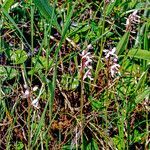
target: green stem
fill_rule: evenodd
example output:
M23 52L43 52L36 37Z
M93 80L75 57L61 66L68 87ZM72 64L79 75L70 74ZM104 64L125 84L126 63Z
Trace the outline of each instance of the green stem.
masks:
M100 42L100 49L98 61L96 67L95 76L94 81L94 83L95 85L98 78L98 75L102 65L101 60L101 58L104 46L104 37L102 36ZM106 35L104 34L105 30L105 25L106 11L106 5L104 0L104 6L103 15L103 19L102 20L104 21L100 22L100 26L99 24L100 27L102 24L101 32L100 30L101 34L101 35ZM93 87L92 92L94 89Z
M32 1L31 2L31 52L34 53L34 7ZM32 80L33 74L31 77L31 86L32 84ZM31 69L32 67L32 62L34 61L31 61Z
M84 149L83 138L83 128L84 120L83 122L84 117L83 119L83 114L84 100L84 85L83 76L81 76L81 94L80 107L80 111L81 125L81 142L82 148L80 149Z

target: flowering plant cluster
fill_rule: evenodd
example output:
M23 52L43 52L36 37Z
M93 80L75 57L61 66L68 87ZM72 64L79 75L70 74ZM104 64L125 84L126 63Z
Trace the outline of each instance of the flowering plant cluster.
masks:
M126 31L135 32L131 30L134 30L132 28L135 26L133 25L140 23L140 16L137 15L138 11L136 10L131 14L129 15L126 21Z
M34 92L38 90L38 86L34 86L33 88L29 89L30 88L26 85L24 85L25 91L23 92L22 90L22 94L23 94L22 98L26 98L27 100L27 98L31 99L31 105L36 108L39 109L39 95L37 98L33 99L33 94L32 96L33 92Z
M113 77L113 78L118 74L120 74L119 70L120 66L117 62L118 62L118 56L114 53L116 52L116 48L114 47L113 49L109 50L106 49L102 51L105 53L105 58L108 63L108 66L110 70L111 77Z
M81 59L81 66L79 66L80 68L80 74L84 81L86 78L90 78L88 79L93 80L91 70L92 72L92 57L90 52L88 52L88 48L89 49L93 46L89 45L88 45L87 49L82 51L81 55L80 53ZM86 71L84 74L84 69Z

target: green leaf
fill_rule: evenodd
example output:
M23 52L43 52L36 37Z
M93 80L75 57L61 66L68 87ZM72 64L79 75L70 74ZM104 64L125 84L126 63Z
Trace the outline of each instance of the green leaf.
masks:
M2 7L8 12L10 8L14 2L14 0L5 0L3 6Z
M121 141L120 140L119 135L118 137L117 135L113 137L113 142L117 149L118 148L120 150L122 149Z
M77 77L72 79L72 84L71 82L70 88L71 90L75 90L79 85L79 81Z
M28 58L27 53L23 50L17 50L15 51L11 51L10 54L11 52L10 56L11 54L11 60L14 61L15 64L20 64L24 63L27 59Z
M30 49L31 49L31 47L28 42L24 36L22 32L17 25L14 20L3 7L2 10L3 13L13 25L19 33L21 37L25 40L25 42Z
M118 44L116 48L117 49L117 53L118 55L122 54L127 47L129 39L130 33L131 32L126 32L121 39Z
M67 4L69 5L69 8L67 13L66 20L63 27L62 33L62 37L60 43L60 45L58 46L60 46L65 38L66 35L70 24L71 22L71 17L72 17L75 6L75 3L72 7L71 3Z
M90 143L87 145L86 150L98 150L99 148L99 147L95 140L93 138Z
M89 99L89 100L91 104L92 108L94 111L103 110L104 108L103 102L99 101L100 100L94 99L94 98L90 96Z
M24 149L24 144L21 142L17 142L16 146L16 150L20 150Z
M73 39L74 42L77 43L79 42L80 38L81 37L77 34L76 34Z
M48 1L49 0L34 0L35 5L36 5L41 13L45 18L46 19L49 21L53 20L52 21L52 25L53 23L54 27L56 27L59 32L61 33L61 30L59 24L58 25L56 14L54 14L54 8L51 6L50 5Z
M144 99L146 98L146 95L147 97L150 93L150 88L147 89L138 95L135 100L135 103L138 104Z
M111 4L110 2L106 9L106 16L110 15L110 14L112 11L115 5L115 2L111 2Z
M15 77L16 77L16 76L18 73L19 72L15 69L11 67L0 66L0 78L2 81L9 80Z
M45 57L39 56L38 59L34 57L32 58L32 62L34 66L33 65L32 69L28 72L30 75L36 73L40 70L45 69L50 69L53 63L53 59L50 59L47 65L47 61Z
M144 71L146 72L143 72L139 80L135 89L135 92L141 88L144 87L147 76L147 74L148 70Z
M91 27L89 25L85 25L81 30L80 29L78 33L87 32L88 32L88 31Z
M150 51L139 49L131 49L128 54L129 57L132 57L145 60L149 60L150 62Z
M135 99L134 103L131 104L130 112L132 112L138 104L142 102L148 95L149 97L150 92L150 88L147 89L138 95Z
M3 87L3 92L7 95L11 94L12 90L9 86L5 86L7 87Z
M68 90L75 90L79 85L79 81L77 77L74 77L68 74L63 74L62 77L61 82L61 86L62 84L63 89Z
M146 133L141 133L137 130L134 130L134 140L133 138L134 143L139 142L141 142L143 137L146 137Z

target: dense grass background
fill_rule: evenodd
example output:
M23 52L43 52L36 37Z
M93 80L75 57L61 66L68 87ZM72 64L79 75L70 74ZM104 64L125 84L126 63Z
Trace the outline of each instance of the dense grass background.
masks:
M1 0L0 15L1 13L0 26L0 126L0 149L14 149L18 150L25 149L50 149L54 150L61 149L65 150L69 149L98 150L149 150L149 110L150 88L150 0L115 0L111 1L107 0L100 1L96 0L78 0L74 1L70 0L24 0L20 1L10 0ZM111 67L115 65L115 69Z

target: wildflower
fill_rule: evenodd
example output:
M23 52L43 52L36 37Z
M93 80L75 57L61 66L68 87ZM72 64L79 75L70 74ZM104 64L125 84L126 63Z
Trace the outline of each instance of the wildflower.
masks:
M39 101L37 97L36 99L34 99L31 103L31 105L38 109L39 109Z
M31 105L38 109L40 108L39 105L39 100L44 90L43 91L44 85L42 85L38 95L35 99L32 100ZM37 90L39 88L36 86L32 89Z
M103 50L103 53L104 51L106 55L105 58L107 59L111 56L113 56L117 59L118 58L116 54L115 55L116 50L115 46L112 50Z
M133 26L138 23L140 23L140 16L137 15L138 11L136 10L131 14L130 14L126 21L126 29L127 31L131 31Z
M27 88L23 94L23 98L28 98L30 96L30 92Z
M91 73L90 69L88 70L87 70L83 77L83 81L84 80L87 78L90 78L88 79L92 80L94 79L90 76L92 76Z
M22 85L24 86L25 90L25 92L22 91L23 94L22 98L30 98L31 102L31 105L36 108L39 109L40 108L39 105L39 101L40 97L43 92L43 85L41 88L37 97L35 99L34 92L38 90L38 86L35 86L32 88L33 87L29 88L27 84Z
M28 85L26 84L25 84L22 86L26 89L28 89Z
M86 72L83 76L83 80L87 79L85 78L90 78L88 79L93 80L91 71L92 69L92 64L91 66L92 61L92 57L90 52L88 52L88 49L92 48L92 47L91 43L90 45L88 45L86 50L83 50L81 54L80 53L81 59L80 74L83 74L83 70L86 70Z
M120 65L115 63L110 67L111 76L114 77L115 77L115 74L120 72L118 72L118 71L120 67Z
M29 96L29 90L26 90L24 94L25 96Z
M35 91L37 91L38 90L38 86L34 86L32 90Z
M113 77L113 78L118 74L120 74L119 70L120 66L117 62L118 62L118 56L114 53L116 52L116 48L114 47L113 49L109 50L106 49L102 51L105 53L105 59L109 62L108 67L110 70L111 77Z
M92 49L92 47L93 49L92 44L89 44L87 47L87 49Z

